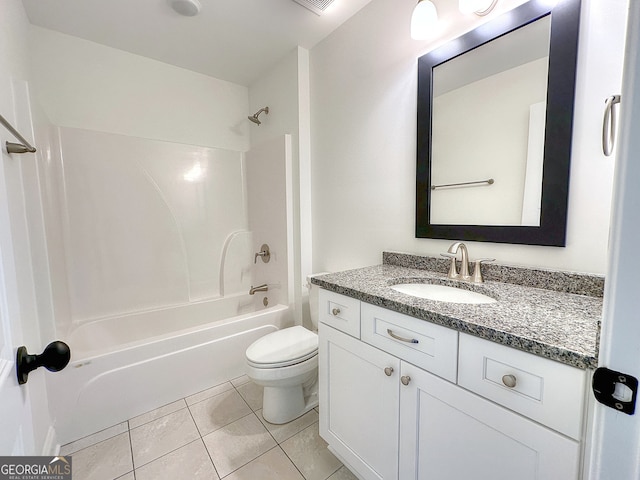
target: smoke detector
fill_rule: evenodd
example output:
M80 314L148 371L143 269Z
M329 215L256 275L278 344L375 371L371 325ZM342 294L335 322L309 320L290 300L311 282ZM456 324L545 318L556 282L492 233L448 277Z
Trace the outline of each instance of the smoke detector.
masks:
M293 0L297 3L308 9L318 15L322 15L327 8L332 4L334 0Z

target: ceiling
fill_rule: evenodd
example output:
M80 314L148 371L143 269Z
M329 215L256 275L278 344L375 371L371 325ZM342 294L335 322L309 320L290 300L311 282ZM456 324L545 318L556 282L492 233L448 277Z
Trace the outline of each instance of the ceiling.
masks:
M31 24L57 31L242 85L249 85L272 66L298 46L310 49L372 0L335 0L320 17L292 0L200 0L203 8L196 17L184 17L173 11L168 0L22 0Z

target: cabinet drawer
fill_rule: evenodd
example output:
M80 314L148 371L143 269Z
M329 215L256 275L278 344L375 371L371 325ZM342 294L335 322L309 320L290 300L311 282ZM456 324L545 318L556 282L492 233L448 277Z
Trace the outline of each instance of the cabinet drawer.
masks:
M456 382L458 337L458 333L454 330L427 322L419 319L371 305L363 302L361 306L362 314L361 336L363 341L380 348L414 365L452 382Z
M321 289L319 292L319 321L356 338L360 338L360 301L350 297Z
M581 439L581 433L586 375L585 371L528 353L465 334L460 333L458 385L479 394L575 439Z

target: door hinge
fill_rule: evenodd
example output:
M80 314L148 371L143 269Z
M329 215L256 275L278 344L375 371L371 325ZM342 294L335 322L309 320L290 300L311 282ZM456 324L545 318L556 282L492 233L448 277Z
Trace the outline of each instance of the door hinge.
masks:
M634 377L630 375L608 369L609 368L602 367L595 369L592 382L592 389L595 397L599 402L616 410L630 415L634 415L638 386L638 380Z

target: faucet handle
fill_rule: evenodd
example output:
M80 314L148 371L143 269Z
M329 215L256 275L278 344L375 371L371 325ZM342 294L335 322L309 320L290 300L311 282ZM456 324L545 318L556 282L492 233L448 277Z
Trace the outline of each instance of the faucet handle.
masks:
M458 274L456 265L456 261L457 255L452 253L447 252L445 253L441 253L440 255L446 258L450 258L451 259L450 268L448 274L448 278L449 278L453 279L458 278Z
M481 271L481 263L486 262L491 262L495 261L495 258L481 258L475 260L475 265L474 272L472 280L475 283L483 283L484 281Z

